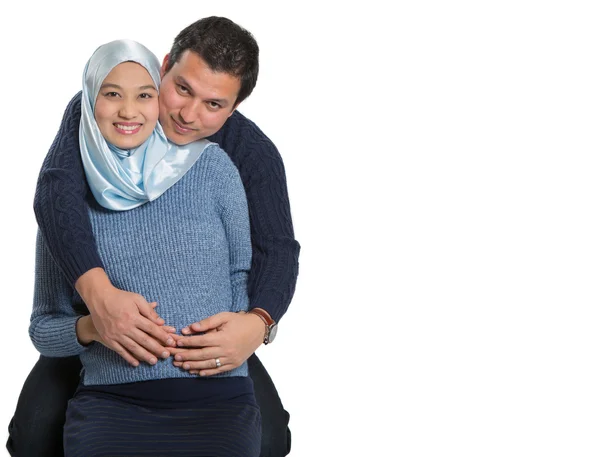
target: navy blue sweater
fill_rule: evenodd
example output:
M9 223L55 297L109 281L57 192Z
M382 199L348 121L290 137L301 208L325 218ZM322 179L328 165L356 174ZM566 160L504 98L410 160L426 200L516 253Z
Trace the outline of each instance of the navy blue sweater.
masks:
M294 293L298 270L299 244L294 238L284 167L281 157L275 146L254 123L235 110L219 132L207 139L219 144L227 153L239 171L246 193L251 224L252 264L248 279L249 306L263 308L278 322L287 309ZM91 192L86 181L79 149L79 126L81 114L81 91L71 101L67 107L58 133L43 163L37 185L34 202L34 211L43 237L52 257L72 285L89 269L104 266L98 252L91 225L86 197Z

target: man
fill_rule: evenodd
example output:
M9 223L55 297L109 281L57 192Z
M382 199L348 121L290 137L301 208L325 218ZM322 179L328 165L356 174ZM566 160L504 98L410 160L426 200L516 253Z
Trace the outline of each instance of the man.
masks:
M299 245L294 239L282 160L274 145L253 123L235 110L253 90L258 73L258 51L216 65L211 55L229 55L239 42L253 39L250 34L227 19L213 17L200 20L180 32L162 65L160 93L160 122L169 140L181 146L206 137L219 144L228 154L240 172L248 200L253 248L253 260L248 282L250 310L247 314L221 313L183 329L184 338L173 338L160 317L144 297L112 286L96 248L84 199L87 190L79 154L78 134L80 111L80 94L68 106L59 132L42 167L34 205L40 229L54 259L86 303L94 324L105 344L134 366L143 363L155 364L157 360L175 354L174 365L201 376L207 376L233 369L249 358L249 367L263 419L263 437L261 456L287 455L290 446L287 413L283 409L271 380L254 353L260 344L272 342L277 324L285 312L293 295L298 268ZM7 447L13 456L62 455L61 434L66 404L78 382L79 361L75 359L50 359L41 357L26 382L9 429L10 435ZM240 61L253 63L240 68Z

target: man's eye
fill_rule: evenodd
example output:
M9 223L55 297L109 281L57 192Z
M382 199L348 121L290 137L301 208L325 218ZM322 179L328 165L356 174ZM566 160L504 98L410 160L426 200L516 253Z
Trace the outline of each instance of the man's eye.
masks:
M209 102L209 107L212 109L218 109L222 106L221 105L215 102Z
M189 91L185 86L178 84L177 86L180 91L184 93L188 93Z

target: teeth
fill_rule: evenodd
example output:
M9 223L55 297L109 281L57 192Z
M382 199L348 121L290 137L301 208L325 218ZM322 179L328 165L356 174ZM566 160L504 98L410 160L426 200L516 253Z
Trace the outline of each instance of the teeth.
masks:
M141 126L139 125L129 126L118 124L116 124L116 127L122 130L127 131L132 131L137 129Z

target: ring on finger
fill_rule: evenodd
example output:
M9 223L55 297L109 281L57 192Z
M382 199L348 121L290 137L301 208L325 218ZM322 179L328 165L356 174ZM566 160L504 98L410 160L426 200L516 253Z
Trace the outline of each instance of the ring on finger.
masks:
M216 358L215 360L216 368L220 368L221 367L221 363L220 358Z

